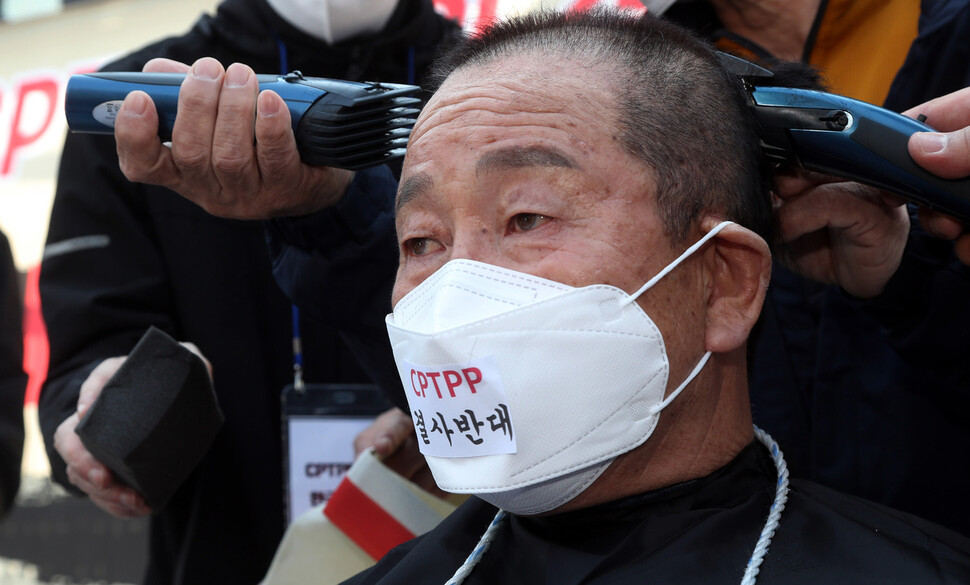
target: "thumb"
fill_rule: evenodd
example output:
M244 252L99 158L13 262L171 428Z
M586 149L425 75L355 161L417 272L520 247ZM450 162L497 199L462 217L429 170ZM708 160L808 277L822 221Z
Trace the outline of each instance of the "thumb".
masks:
M940 177L948 179L954 179L970 176L970 126L950 133L930 132L917 132L909 140L909 151L915 162L927 170Z
M79 419L84 417L88 409L95 401L99 396L107 382L111 379L125 361L126 357L114 357L103 360L89 375L81 385L77 406L77 412Z
M210 380L213 380L213 368L211 362L207 358L195 344L191 342L180 342L181 345L200 358L204 364L208 373Z
M190 66L184 63L165 58L161 58L157 57L150 60L143 67L143 72L180 73L188 73L190 70Z

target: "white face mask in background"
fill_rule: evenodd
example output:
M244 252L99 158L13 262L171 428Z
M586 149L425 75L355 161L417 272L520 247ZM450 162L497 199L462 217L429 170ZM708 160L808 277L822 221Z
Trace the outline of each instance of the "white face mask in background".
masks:
M418 436L418 443L439 486L447 492L474 494L507 511L520 514L537 514L560 507L590 486L617 456L641 445L655 429L661 411L698 374L710 355L708 351L688 378L665 400L669 366L661 331L634 300L730 222L722 222L632 296L613 286L597 285L576 288L531 275L469 260L452 260L402 298L385 321Z
M380 32L385 27L397 5L398 0L267 0L272 9L285 20L298 29L329 44L335 44L362 34L372 34Z

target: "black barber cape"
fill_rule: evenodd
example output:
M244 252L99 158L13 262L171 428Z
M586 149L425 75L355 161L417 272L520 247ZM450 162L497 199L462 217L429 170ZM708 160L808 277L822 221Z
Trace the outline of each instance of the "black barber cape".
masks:
M753 442L725 467L707 477L582 510L544 517L506 516L492 544L464 583L486 585L517 583L563 585L598 583L624 584L665 583L739 583L775 496L776 470L766 448ZM786 506L756 582L763 584L906 583L970 583L970 539L915 517L807 482L795 480L791 485ZM355 584L445 584L473 550L497 511L493 506L473 497L432 531L391 551L373 568L345 582Z

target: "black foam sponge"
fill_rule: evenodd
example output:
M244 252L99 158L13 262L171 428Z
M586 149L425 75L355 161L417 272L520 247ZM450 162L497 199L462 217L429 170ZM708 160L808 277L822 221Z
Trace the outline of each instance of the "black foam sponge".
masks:
M223 421L205 364L200 358L155 327L151 327L138 343L75 428L84 446L119 479L139 492L155 512L160 511L209 449Z

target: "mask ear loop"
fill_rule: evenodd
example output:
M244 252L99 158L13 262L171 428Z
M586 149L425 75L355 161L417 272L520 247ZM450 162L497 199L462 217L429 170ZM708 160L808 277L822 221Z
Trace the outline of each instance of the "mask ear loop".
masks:
M727 226L735 222L725 220L721 222L682 253L679 257L669 264L645 284L637 291L619 303L620 309L632 303L641 295L653 286L658 281L669 273ZM692 371L679 386L660 403L650 409L650 414L657 414L673 401L701 371L713 353L708 351L703 356Z
M724 220L687 249L676 259L669 264L633 294L619 303L621 309L633 302L640 296L695 252L709 240L715 236L726 227L735 223L734 221Z
M649 413L652 415L658 414L677 397L700 372L706 364L712 354L712 351L707 351L697 364L690 374L685 378L681 384L662 401L649 409Z
M682 392L701 371L707 363L707 360L711 359L711 352L707 351L704 355L697 363L693 370L686 377L683 382L660 403L650 407L650 414L656 414L665 408Z

